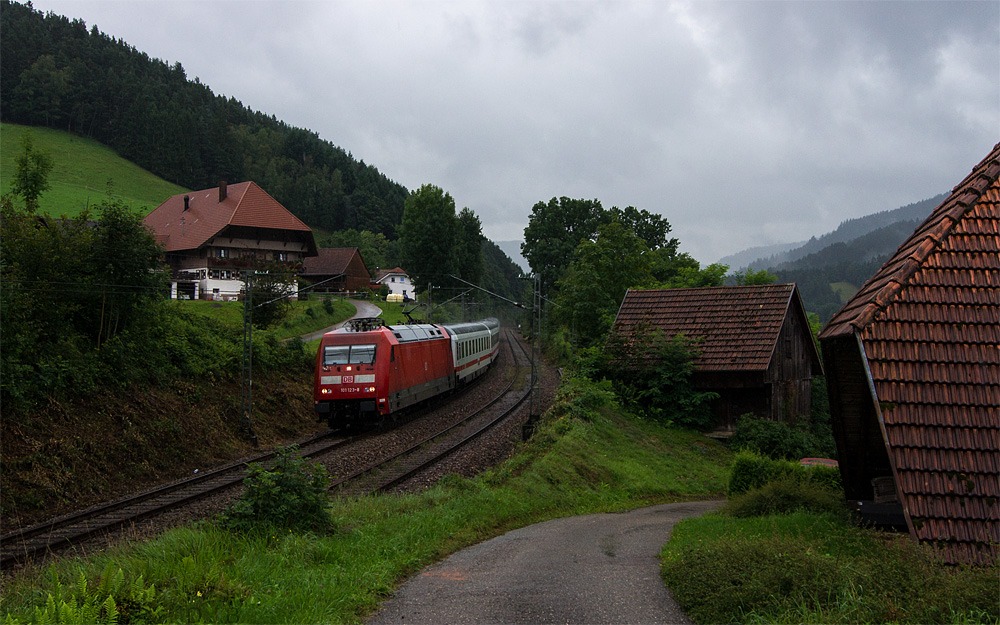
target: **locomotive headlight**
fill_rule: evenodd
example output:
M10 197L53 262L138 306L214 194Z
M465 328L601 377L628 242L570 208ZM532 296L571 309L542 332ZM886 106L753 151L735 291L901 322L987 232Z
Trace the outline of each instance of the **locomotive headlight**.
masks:
M332 393L332 389L326 388L322 388L320 391L321 394L330 394Z

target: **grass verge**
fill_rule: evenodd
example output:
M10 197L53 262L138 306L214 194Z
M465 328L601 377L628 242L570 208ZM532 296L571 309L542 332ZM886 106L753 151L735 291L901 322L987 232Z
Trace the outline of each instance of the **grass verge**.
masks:
M801 512L739 519L719 512L679 522L661 554L663 578L686 613L698 623L1000 623L998 568L950 567L943 565L929 548L914 543L907 536L857 528L845 521L844 515Z
M460 548L537 521L574 514L628 509L647 504L722 496L728 477L729 451L695 433L668 429L623 414L607 388L568 380L534 436L510 461L472 480L453 476L421 494L334 501L331 512L336 530L327 534L273 533L239 536L207 524L173 530L151 541L119 546L105 553L58 561L48 570L30 571L17 579L5 580L0 609L12 619L29 620L49 596L59 593L55 579L68 586L80 578L92 596L109 571L122 570L125 580L143 580L138 586L155 588L139 602L124 597L117 601L120 624L154 616L161 622L270 623L360 622L406 576Z

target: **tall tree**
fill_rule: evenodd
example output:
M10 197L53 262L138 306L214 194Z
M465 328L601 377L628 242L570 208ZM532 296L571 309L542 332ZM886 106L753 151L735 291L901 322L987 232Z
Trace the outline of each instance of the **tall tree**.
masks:
M98 345L133 327L146 310L148 303L162 299L168 288L167 276L162 267L163 250L142 220L142 215L131 210L122 200L113 197L109 196L98 208L98 221L94 229L90 257L90 276L83 281L91 283L89 313L97 317L96 329L91 329Z
M457 217L454 256L456 275L466 281L479 284L483 274L484 258L482 244L485 239L482 233L482 228L480 220L472 210L467 207L461 210Z
M606 219L604 210L598 200L561 198L553 198L548 202L538 202L532 208L521 249L533 272L539 275L543 292L550 293L573 257L573 252L582 241L591 239L596 235L597 229Z
M34 149L32 135L29 131L23 134L21 143L22 151L15 160L15 172L10 184L11 191L16 196L21 198L27 211L33 214L38 208L38 199L43 192L49 189L48 176L53 166L52 160L48 154Z
M450 195L437 186L425 184L419 190L413 191L405 201L402 223L399 229L402 266L411 276L418 288L424 290L432 283L441 284L448 281L447 275L455 273L453 249L455 241L456 224L455 203Z
M652 250L666 248L671 252L676 251L680 241L676 238L668 239L667 236L671 230L670 224L663 216L652 213L644 209L640 210L631 206L621 209L614 207L609 211L611 219L616 220L626 228L633 231L639 238L643 239L648 247Z
M603 338L611 327L622 300L628 288L648 286L651 282L649 249L644 240L615 220L599 227L595 241L582 241L573 254L573 260L559 283L556 314L570 329L577 345L588 346L593 345Z

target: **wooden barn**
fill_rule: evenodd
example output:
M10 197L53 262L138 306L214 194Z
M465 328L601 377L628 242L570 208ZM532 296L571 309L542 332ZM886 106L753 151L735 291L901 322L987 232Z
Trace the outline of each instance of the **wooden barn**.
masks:
M305 280L317 286L312 291L318 293L326 292L345 293L367 293L370 288L371 275L358 248L320 248L316 256L305 259L300 275Z
M951 562L996 563L1000 555L1000 286L1000 150L999 143L828 324L820 334L835 435L847 498L869 517L897 510L914 539L937 546Z
M809 413L812 377L822 373L820 360L797 288L794 284L767 285L627 291L615 323L616 331L627 331L642 324L657 330L665 337L683 334L696 341L700 353L695 361L694 385L700 390L712 391L720 395L712 407L717 419L717 431L732 431L741 415L751 413L774 421L787 421Z

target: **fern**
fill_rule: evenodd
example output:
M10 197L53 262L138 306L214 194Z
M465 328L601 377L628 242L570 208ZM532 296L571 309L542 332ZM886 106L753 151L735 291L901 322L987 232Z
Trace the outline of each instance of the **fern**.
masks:
M88 589L90 585L82 569L68 596L64 596L68 589L62 585L55 570L51 571L52 592L48 593L44 607L36 607L30 622L39 625L74 623L95 623L103 625L117 625L123 618L123 610L118 606L124 606L125 622L129 621L128 615L132 613L140 614L156 622L162 614L163 606L153 606L156 596L154 585L144 587L144 579L142 575L126 585L124 572L109 565L93 590ZM4 625L20 625L20 620L7 614Z
M116 603L112 595L108 595L107 599L104 602L102 608L105 618L105 622L109 625L118 625L119 614ZM119 573L121 572L119 568Z

